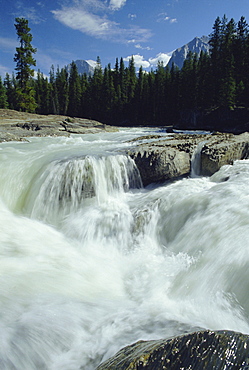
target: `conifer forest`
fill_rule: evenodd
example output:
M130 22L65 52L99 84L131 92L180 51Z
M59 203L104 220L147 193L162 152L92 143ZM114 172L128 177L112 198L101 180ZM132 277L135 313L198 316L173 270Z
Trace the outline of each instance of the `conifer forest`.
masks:
M16 64L16 73L0 78L0 108L6 108L42 114L56 114L95 119L109 124L156 125L163 125L178 119L180 112L188 110L210 111L220 107L232 110L237 107L249 108L249 26L243 16L236 24L234 19L229 20L225 17L216 17L210 36L210 53L201 52L199 56L190 52L187 57L181 70L173 65L170 69L159 63L156 69L149 72L140 67L138 74L132 57L126 67L122 58L117 58L114 68L109 65L103 68L99 56L94 72L91 76L79 74L75 63L71 63L70 68L66 67L61 68L52 66L49 77L44 76L40 70L34 79L34 72L35 60L33 56L37 50L31 46L32 37L27 20L20 18L16 19L16 29L20 44L14 57Z

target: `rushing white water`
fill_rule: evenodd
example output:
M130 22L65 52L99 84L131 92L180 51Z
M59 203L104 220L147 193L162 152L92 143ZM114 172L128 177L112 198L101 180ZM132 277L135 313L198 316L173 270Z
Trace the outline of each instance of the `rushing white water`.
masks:
M198 177L201 173L201 152L206 142L207 141L202 141L198 143L193 153L191 160L191 177Z
M118 153L118 149L131 145L127 140L141 135L146 130L124 130L118 133L104 133L100 135L73 136L69 138L37 138L28 143L4 143L0 145L0 252L1 256L0 279L0 369L34 370L39 369L59 370L93 369L124 346L141 339L166 338L201 328L228 329L249 333L249 281L248 277L249 257L249 160L238 161L232 166L225 166L210 178L189 178L173 183L143 189L133 161Z

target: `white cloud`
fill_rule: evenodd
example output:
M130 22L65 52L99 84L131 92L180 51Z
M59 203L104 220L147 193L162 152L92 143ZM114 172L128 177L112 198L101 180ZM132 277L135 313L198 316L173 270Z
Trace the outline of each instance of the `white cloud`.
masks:
M167 21L172 24L173 23L177 23L177 19L175 18L173 18L169 17L167 13L163 12L164 13L160 13L158 16L157 22L162 22Z
M28 19L31 23L36 24L38 24L45 21L44 20L38 13L37 10L33 7L25 7L22 1L18 1L15 3L16 11L12 14L16 17L22 17ZM39 3L36 4L39 6Z
M64 6L60 9L51 11L56 19L63 24L75 30L77 30L85 34L98 38L108 40L115 42L127 43L133 40L137 43L140 42L146 42L151 36L151 31L147 29L143 29L135 26L127 28L122 28L119 23L117 23L109 19L110 14L110 10L117 10L124 5L126 0L111 0L109 5L105 5L106 3L101 2L98 0L73 0L73 6L69 7Z
M126 2L126 0L110 0L110 4L109 5L112 10L117 10L124 6Z
M172 52L166 53L160 52L153 58L149 58L149 60L145 60L143 56L139 54L133 55L135 65L138 69L141 66L145 69L149 70L147 69L154 67L156 68L158 66L158 62L163 62L163 65L166 66L170 59L172 54ZM129 60L133 57L131 56L127 56L124 60L125 62L129 62Z
M135 44L134 47L138 49L147 50L152 50L152 48L148 46L144 47L139 44Z
M137 55L133 55L135 67L136 66L138 69L141 65L145 69L150 67L150 63L146 60L145 60L143 56L139 54L135 54ZM132 57L133 56L129 56L125 58L124 57L124 61L128 62Z
M52 11L56 19L65 25L73 29L78 30L89 35L98 37L102 38L107 37L109 32L117 27L117 24L108 20L105 16L101 17L97 15L92 14L86 11L75 8L65 8L61 10Z
M168 53L162 53L162 52L158 54L157 53L156 57L152 58L149 58L149 61L152 66L157 66L158 64L158 62L163 62L163 65L166 66L170 59L172 54L172 52Z
M137 16L136 14L135 14L128 14L128 18L131 18L129 19L133 20L138 17Z

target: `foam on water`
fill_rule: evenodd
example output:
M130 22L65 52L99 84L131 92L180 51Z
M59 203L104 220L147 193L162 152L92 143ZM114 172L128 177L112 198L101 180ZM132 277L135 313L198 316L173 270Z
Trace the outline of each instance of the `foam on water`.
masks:
M48 369L57 370L95 369L99 363L112 355L122 347L140 339L151 339L166 338L199 328L228 329L249 333L248 315L249 311L248 285L249 249L249 160L238 161L232 166L225 166L210 178L191 178L157 187L144 189L140 187L138 174L133 161L122 155L114 155L122 138L123 142L133 134L124 130L123 135L114 133L106 135L100 150L97 135L67 138L34 139L31 143L5 143L0 146L0 252L1 258L0 281L0 368L21 370Z

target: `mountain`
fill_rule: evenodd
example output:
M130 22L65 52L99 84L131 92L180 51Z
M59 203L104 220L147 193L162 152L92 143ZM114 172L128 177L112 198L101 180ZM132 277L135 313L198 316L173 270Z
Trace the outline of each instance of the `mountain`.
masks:
M94 71L94 67L91 66L87 61L83 60L77 60L73 62L76 64L77 68L79 74L86 74L88 76L93 75ZM70 72L70 63L67 67Z
M209 47L208 40L209 42L209 37L205 36L200 37L202 38L196 37L191 41L185 45L177 49L173 52L171 57L167 65L171 68L172 64L174 63L177 67L181 69L185 60L187 56L190 51L198 54L198 57L200 55L201 51L208 52L209 52Z

